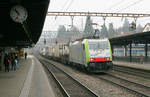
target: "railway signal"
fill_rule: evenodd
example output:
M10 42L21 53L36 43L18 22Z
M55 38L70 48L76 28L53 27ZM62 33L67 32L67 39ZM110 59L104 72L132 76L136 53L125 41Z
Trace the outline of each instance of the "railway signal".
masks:
M136 23L134 22L132 22L130 26L130 28L131 28L135 30L136 28Z

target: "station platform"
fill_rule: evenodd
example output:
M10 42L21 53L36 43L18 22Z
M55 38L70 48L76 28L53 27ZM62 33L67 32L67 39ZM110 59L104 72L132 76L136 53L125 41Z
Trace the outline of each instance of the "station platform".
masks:
M21 59L19 62L19 67L16 71L10 70L10 72L5 72L4 69L4 67L2 71L0 71L0 97L55 97L55 95L51 85L49 81L42 65L41 64L34 56L30 55L25 61L25 59Z
M128 67L139 69L144 70L150 71L150 63L142 63L144 64L138 63L127 62L117 61L113 61L113 64L116 65Z

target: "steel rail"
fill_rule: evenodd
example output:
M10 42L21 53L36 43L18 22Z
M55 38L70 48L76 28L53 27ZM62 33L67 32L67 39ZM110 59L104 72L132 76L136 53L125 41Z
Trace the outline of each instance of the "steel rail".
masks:
M114 71L126 73L128 74L137 76L145 78L150 79L150 75L149 77L150 73L150 72L146 72L145 70L145 72L142 70L134 68L127 67L114 65L113 68ZM132 71L132 69L133 69L133 70Z
M104 73L111 76L117 79L119 79L127 82L130 83L141 86L142 87L150 90L150 86L143 85L143 84L131 81L125 79L114 75L110 73Z
M50 65L54 67L53 70L54 68L60 71L61 72L63 72L60 74L63 74L67 76L68 78L69 76L69 80L70 79L77 84L83 89L85 89L81 91L85 91L84 90L89 92L89 96L90 95L92 95L92 97L99 97L99 96L87 87L80 82L75 79L72 77L67 73L53 64L49 62L48 63L45 59L44 61L45 62ZM65 89L65 86L61 83L60 79L59 81L58 79L54 72L53 73L55 76L58 82L66 93L67 93L68 96L71 97L67 91L69 90ZM50 71L53 72L51 71L49 66L47 66L47 69L49 69L49 71ZM88 94L87 96L88 93L86 93L86 96L88 97ZM43 60L41 61L43 62ZM46 63L44 63L44 64L45 64ZM66 77L65 76L65 78L66 78Z
M134 93L141 96L142 97L150 97L150 95L145 94L139 91L135 90L130 87L128 87L119 83L117 83L117 82L110 79L108 79L102 76L95 76L95 77L103 80L115 85L125 89L130 92ZM126 81L128 83L132 83L133 84L132 82L126 80L113 76L111 77L113 77L117 79ZM140 84L136 84L138 85L139 85L148 89L150 89L149 87L146 87ZM111 74L105 73L111 76L113 74ZM135 84L137 83L134 83Z
M62 85L53 73L54 72L52 72L48 69L47 65L44 64L43 61L40 60L40 61L42 64L52 76L55 81L57 85L61 91L64 97L71 97L69 95Z

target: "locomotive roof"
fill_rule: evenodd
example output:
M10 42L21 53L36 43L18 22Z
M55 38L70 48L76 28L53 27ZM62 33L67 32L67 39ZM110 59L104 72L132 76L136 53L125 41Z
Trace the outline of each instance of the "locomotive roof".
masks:
M95 41L108 41L108 39L106 38L104 39L86 39L86 40L94 42Z
M72 42L72 45L78 44L80 42L84 43L86 40L92 42L105 41L110 41L106 38L102 39L87 39L79 40Z

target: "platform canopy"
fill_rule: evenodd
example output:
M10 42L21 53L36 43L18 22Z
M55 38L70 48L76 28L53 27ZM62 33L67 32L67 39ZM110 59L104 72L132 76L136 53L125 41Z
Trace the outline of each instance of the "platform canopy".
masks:
M36 44L42 32L43 27L46 16L46 15L50 1L51 0L0 0L0 47L9 46L18 46L22 47L27 46L31 46L32 44ZM27 13L28 15L26 20L22 23L18 23L14 22L10 16L10 12L11 8L15 6L16 5L20 5L24 7L27 11ZM19 11L17 14L20 15Z
M150 31L146 31L148 32L142 32L131 34L120 36L112 38L109 39L112 45L127 45L132 43L139 44L144 44L149 43L150 45Z

